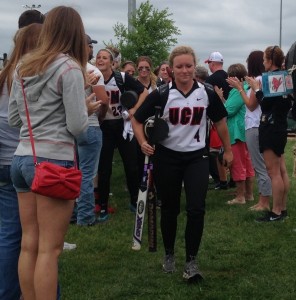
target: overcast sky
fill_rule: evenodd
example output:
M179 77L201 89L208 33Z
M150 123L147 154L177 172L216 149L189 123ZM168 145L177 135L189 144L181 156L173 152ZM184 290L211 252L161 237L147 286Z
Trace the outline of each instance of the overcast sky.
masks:
M245 63L246 58L252 50L264 50L267 46L280 44L280 8L281 0L209 0L205 1L195 0L149 0L154 8L160 10L168 8L176 25L182 33L178 38L178 45L188 45L193 47L199 59L199 63L203 65L210 53L214 51L220 51L224 57L224 63L226 70L231 63ZM81 15L84 23L86 32L94 39L99 41L94 48L94 53L103 46L103 41L107 42L111 40L115 42L113 26L118 22L127 26L128 0L109 0L105 1L93 0L73 0L69 1L49 0L24 1L20 0L6 0L1 2L0 17L0 57L5 53L10 53L12 46L12 39L17 28L18 17L24 10L23 5L41 5L40 11L44 13L58 5L65 5L75 7ZM281 42L282 48L285 53L296 40L295 26L296 22L296 0L282 0L282 37ZM136 0L137 7L144 1Z

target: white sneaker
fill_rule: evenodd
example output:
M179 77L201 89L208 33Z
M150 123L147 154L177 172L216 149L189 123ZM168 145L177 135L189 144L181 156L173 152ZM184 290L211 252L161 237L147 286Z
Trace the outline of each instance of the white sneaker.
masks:
M63 250L73 250L77 248L77 245L76 244L72 244L70 243L64 242Z

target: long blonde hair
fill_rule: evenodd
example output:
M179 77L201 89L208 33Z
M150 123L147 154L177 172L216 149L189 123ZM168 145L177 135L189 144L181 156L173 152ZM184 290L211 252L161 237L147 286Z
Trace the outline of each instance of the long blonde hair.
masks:
M31 53L25 56L19 70L19 74L21 77L26 76L32 76L38 74L44 73L47 68L55 59L58 54L62 53L67 54L75 60L84 72L87 62L86 37L82 20L77 11L70 7L62 6L58 6L49 11L45 19L40 36L38 48Z
M15 46L5 67L2 71L0 75L0 92L1 94L6 80L7 83L7 88L10 93L12 83L13 75L15 69L17 64L22 56L36 48L38 41L39 36L42 28L41 24L35 23L22 28L17 31L14 38L15 42Z

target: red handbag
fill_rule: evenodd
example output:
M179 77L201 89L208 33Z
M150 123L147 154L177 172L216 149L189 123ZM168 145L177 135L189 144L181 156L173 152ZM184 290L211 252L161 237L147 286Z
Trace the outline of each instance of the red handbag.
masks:
M222 147L222 145L223 145L219 136L216 128L214 124L211 124L211 126L209 136L209 144L210 148L218 149Z
M68 168L63 167L50 162L44 161L39 163L36 156L33 135L30 120L29 112L25 93L24 88L23 79L21 82L25 105L27 119L33 155L35 170L33 181L31 187L32 192L45 196L59 199L68 200L73 200L79 197L80 193L81 183L82 179L82 175L81 171L77 169L76 159L74 150L74 167Z
M63 199L68 200L72 200L78 198L80 193L81 180L82 178L80 170L73 168L67 168L45 161L40 163L35 164L35 173L31 188L32 191L39 194L50 197Z

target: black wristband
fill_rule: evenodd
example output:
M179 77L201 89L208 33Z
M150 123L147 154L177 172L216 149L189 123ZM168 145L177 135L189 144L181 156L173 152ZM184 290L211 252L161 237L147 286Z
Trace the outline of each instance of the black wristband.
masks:
M261 102L264 97L264 95L262 91L263 90L260 90L256 91L255 95L257 100L260 102L260 100Z

